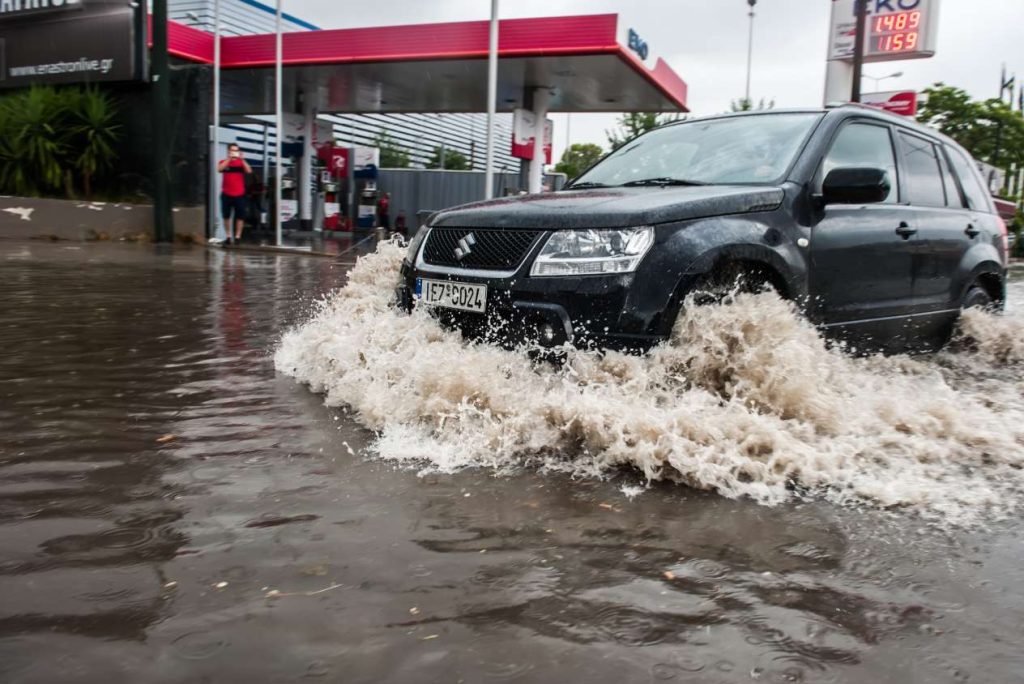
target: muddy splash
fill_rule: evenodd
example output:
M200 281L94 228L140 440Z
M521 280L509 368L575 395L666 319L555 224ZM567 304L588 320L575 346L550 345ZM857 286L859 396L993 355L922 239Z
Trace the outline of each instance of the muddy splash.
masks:
M971 313L962 326L971 350L926 357L852 358L828 347L814 328L775 295L739 295L731 305L691 308L679 319L672 340L643 357L569 350L563 367L532 363L526 355L464 341L459 334L442 329L426 314L401 315L389 306L403 250L388 243L353 267L347 285L320 304L310 321L285 334L274 357L277 368L325 395L327 405L348 407L365 426L379 433L374 450L382 457L444 471L483 466L501 472L526 466L554 469L588 477L608 476L629 465L650 480L667 479L734 497L746 496L769 505L802 496L819 496L835 502L914 507L923 514L957 522L1003 516L1016 509L1024 485L1024 318Z

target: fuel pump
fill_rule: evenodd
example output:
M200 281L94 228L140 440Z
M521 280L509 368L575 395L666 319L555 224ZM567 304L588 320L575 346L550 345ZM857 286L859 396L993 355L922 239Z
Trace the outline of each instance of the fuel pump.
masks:
M376 227L376 211L378 192L379 148L355 147L353 151L353 177L355 185L356 221L356 227L360 229L372 229Z
M328 169L322 169L320 176L320 187L322 200L323 214L323 228L326 230L337 230L340 220L339 184L338 179L332 176Z
M373 229L376 224L376 210L378 194L376 178L371 179L365 178L361 178L357 180L359 187L359 191L357 225L360 229Z
M318 148L318 157L320 161L319 180L319 197L321 202L323 221L322 225L324 230L343 230L347 228L346 213L342 207L348 176L348 170L349 150L328 143Z

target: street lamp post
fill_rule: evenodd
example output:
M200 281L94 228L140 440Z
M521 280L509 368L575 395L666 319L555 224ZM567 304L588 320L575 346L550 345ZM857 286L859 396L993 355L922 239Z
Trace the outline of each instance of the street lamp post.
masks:
M282 0L277 0L275 18L275 85L276 153L275 168L274 209L275 245L279 247L282 245L282 235L281 214L283 162L282 158L284 129L282 96L283 54L282 27Z
M221 43L220 0L214 0L213 6L214 18L214 44L212 86L212 119L210 135L209 167L210 179L209 186L210 218L209 237L216 238L221 231L222 223L220 219L218 207L218 158L220 114ZM201 23L200 17L194 12L189 11L186 15L197 23ZM225 240L229 241L232 237L225 235Z
M211 178L211 183L214 189L213 196L213 229L211 235L217 236L217 227L221 225L219 213L216 209L218 196L216 191L217 185L217 159L219 147L220 103L221 51L221 31L220 0L214 0L214 54L213 77L213 114L211 144L211 159L213 174Z
M752 51L755 12L754 11L757 0L747 0L750 9L749 14L748 58L747 63L747 73L745 95L746 102L750 104L751 92Z
M903 72L899 71L888 75L880 77L874 77L863 73L863 77L873 81L875 89L877 90L881 81L894 78L898 78L903 76Z
M494 194L493 170L494 160L494 122L496 110L498 19L498 11L499 0L491 0L491 14L489 30L488 74L487 95L487 120L485 166L485 186L484 195L485 199L492 199Z

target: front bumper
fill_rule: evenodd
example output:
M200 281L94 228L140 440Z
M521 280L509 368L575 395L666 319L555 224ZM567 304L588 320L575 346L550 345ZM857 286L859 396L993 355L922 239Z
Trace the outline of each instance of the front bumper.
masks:
M431 307L431 312L443 325L460 330L465 336L512 348L525 344L553 347L568 343L580 348L595 348L643 352L664 339L657 331L650 313L638 304L637 273L604 276L566 277L528 277L528 260L514 275L507 277L490 277L461 273L450 269L418 268L403 262L400 283L396 294L398 306L408 312L418 305L415 296L417 278L485 284L488 289L486 314Z

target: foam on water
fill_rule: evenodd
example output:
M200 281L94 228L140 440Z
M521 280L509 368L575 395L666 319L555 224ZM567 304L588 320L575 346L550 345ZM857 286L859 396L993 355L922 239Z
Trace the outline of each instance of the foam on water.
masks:
M405 315L390 307L403 249L387 243L353 267L347 285L324 301L309 321L285 334L274 356L277 368L325 395L327 405L351 407L360 423L379 433L374 450L382 457L444 471L483 466L503 472L530 465L598 478L629 465L651 480L667 479L732 497L746 496L770 505L798 496L819 496L836 502L915 507L923 513L957 521L1004 515L1015 509L1024 489L1024 322L1019 311L1001 317L972 311L964 319L965 350L931 357L852 358L826 346L818 332L778 296L740 294L730 305L688 308L677 323L672 340L643 357L568 350L564 366L531 362L527 355L464 341L458 333L445 330L423 312Z

